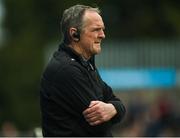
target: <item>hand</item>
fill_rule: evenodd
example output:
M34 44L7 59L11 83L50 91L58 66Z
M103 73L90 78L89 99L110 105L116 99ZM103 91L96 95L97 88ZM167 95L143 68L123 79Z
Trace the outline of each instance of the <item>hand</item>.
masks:
M117 112L114 106L110 103L105 103L101 101L92 101L87 109L83 111L83 114L86 120L89 124L93 126L98 125L102 123L110 120Z

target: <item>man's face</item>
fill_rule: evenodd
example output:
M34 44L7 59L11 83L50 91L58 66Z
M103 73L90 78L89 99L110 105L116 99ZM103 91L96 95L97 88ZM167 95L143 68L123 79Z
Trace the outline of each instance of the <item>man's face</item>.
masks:
M81 37L79 42L80 46L81 47L83 51L83 55L84 55L89 58L93 55L97 54L101 52L101 40L105 38L104 29L105 29L103 21L100 15L97 13L93 11L86 11L83 20L83 28L81 33Z

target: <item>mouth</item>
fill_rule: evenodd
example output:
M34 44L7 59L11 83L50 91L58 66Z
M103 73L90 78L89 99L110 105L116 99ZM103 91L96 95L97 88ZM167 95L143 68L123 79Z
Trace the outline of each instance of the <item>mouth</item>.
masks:
M101 44L101 42L97 42L99 41L95 42L95 44Z

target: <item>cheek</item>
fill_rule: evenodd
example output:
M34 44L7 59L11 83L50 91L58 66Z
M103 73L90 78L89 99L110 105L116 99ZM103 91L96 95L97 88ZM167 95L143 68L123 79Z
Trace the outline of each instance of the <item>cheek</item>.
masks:
M95 39L93 37L89 36L87 36L87 37L83 39L83 43L88 47L89 47L90 50L90 47L93 47Z
M90 41L94 41L97 37L98 36L94 33L90 33L92 34L85 34L84 37L86 40L90 42Z
M82 37L81 41L82 43L86 48L87 49L91 50L95 48L95 43L94 43L96 40L96 35L94 34L84 34Z

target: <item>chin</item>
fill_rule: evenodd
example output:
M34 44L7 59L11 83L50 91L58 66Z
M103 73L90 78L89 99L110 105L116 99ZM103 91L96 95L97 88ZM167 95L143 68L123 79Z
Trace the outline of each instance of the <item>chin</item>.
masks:
M94 53L93 51L94 54L99 54L101 52L101 48L100 45L96 45L93 49Z
M97 54L101 53L101 49L96 49L95 53Z

